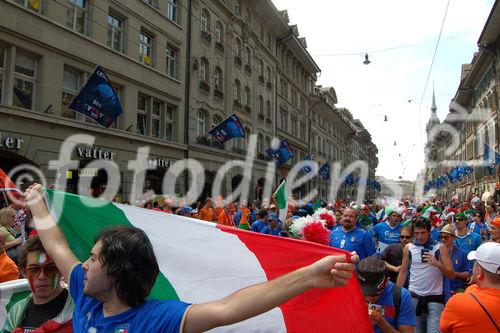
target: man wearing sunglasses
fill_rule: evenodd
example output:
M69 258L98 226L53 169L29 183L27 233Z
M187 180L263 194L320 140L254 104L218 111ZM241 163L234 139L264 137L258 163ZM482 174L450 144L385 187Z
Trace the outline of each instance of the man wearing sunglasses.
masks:
M23 274L28 280L32 292L30 296L20 301L13 306L8 314L6 323L2 331L4 333L17 332L30 332L38 329L37 332L46 332L61 333L72 332L72 316L74 304L67 290L62 287L60 283L61 275L54 262L46 253L38 236L32 236L23 248L19 258L19 265Z
M395 284L389 281L388 272L384 262L376 254L361 260L357 269L358 280L363 294L368 305L368 314L376 333L383 332L383 333L398 332L412 333L416 324L416 317L412 305L412 300L411 295L407 289L399 287Z
M461 249L467 256L469 252L474 251L481 245L482 241L481 236L476 233L470 232L467 228L467 216L462 212L457 214L455 218L456 234L456 238L454 241L454 245ZM469 261L470 268L472 268L473 261Z
M453 267L454 273L454 278L451 279L445 276L443 281L444 285L445 301L446 301L453 295L464 290L465 289L467 280L471 277L472 269L469 265L466 254L463 251L453 244L456 237L455 234L455 227L449 223L440 230L440 237L441 243L445 245L449 252Z

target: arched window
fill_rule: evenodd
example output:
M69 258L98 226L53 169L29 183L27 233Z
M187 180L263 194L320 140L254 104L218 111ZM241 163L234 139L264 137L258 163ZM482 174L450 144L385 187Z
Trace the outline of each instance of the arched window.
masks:
M203 57L202 59L201 57L200 68L200 80L206 82L210 81L209 80L209 63L207 59Z
M235 80L233 89L234 99L239 102L241 102L241 85L239 81L240 80Z
M201 31L205 32L209 32L210 30L210 15L207 10L203 9L201 15L200 23L201 25Z
M246 85L244 90L243 103L244 101L245 105L250 106L250 96L251 98L250 88L247 86Z
M272 109L271 108L271 103L268 99L266 102L266 116L270 118L271 118Z
M221 22L217 21L215 27L215 34L216 42L221 43L223 42L223 27Z
M235 49L236 56L241 58L242 49L241 44L241 42L239 38L235 38L234 45L234 51Z
M242 14L241 13L241 5L239 0L234 0L234 12L238 15Z
M260 132L257 137L257 152L258 154L262 154L264 151L264 138L262 134Z
M267 81L270 82L271 82L272 72L270 67L268 65L267 68Z
M197 127L197 136L200 136L205 134L206 130L206 121L205 113L202 111L200 109L197 113L197 117L196 121Z
M271 147L271 138L268 136L266 136L265 139L265 144L264 151L270 147Z
M259 59L259 74L260 76L264 76L264 63L262 59Z
M258 103L258 110L259 114L265 115L264 114L264 100L262 96L260 95L259 94Z
M221 68L217 66L215 69L214 75L214 79L215 89L222 90L223 84L223 72Z
M244 58L246 65L252 66L251 65L251 51L249 47L246 47L245 50Z

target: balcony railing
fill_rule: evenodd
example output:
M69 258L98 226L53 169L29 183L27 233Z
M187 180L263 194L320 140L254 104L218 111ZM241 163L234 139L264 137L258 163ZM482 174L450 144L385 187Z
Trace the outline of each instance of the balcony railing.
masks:
M206 92L209 93L210 91L210 84L207 82L203 80L201 81L200 82L200 88L201 90Z
M246 155L246 153L245 149L240 148L236 147L233 147L231 148L232 152L238 153L236 154Z
M223 99L224 95L223 91L216 87L214 90L214 97L221 99Z
M246 71L249 75L250 74L252 73L252 69L250 65L248 64L246 64L245 67L245 73Z
M263 85L265 84L265 80L263 76L261 75L259 75L258 79L259 83Z
M233 102L233 106L238 109L241 109L241 105L242 106L240 101L238 100L234 100Z
M258 113L258 119L264 121L265 117L264 114L260 113L259 115Z
M234 61L235 65L236 65L241 68L242 66L242 62L243 64L242 58L239 56L235 56L235 60Z
M265 121L267 125L271 125L272 121L271 122L271 118L267 117Z
M198 137L196 140L197 143L210 147L211 147L223 150L224 148L225 147L216 140L211 137L204 135L205 136Z
M221 52L222 53L224 53L224 45L222 41L217 41L215 44L215 49Z
M207 31L201 31L201 40L209 45L211 45L212 37L211 33Z

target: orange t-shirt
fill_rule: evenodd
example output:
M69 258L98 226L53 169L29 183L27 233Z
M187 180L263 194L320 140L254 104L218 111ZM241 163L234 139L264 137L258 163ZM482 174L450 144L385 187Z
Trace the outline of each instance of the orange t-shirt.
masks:
M198 219L210 222L214 222L214 212L213 208L210 208L202 207L197 215L197 217Z
M500 289L481 289L476 285L472 285L463 293L459 293L450 298L443 311L440 322L440 330L445 333L458 333L481 332L481 333L496 332L495 326L481 307L471 295L471 292L486 309L498 325L500 325Z
M0 255L0 283L18 279L18 272L19 272L18 268L12 259L7 255L5 251Z
M240 224L248 224L248 220L247 216L250 212L250 210L246 207L240 207L241 212L242 210L242 215L240 220Z
M229 215L228 215L223 209L220 214L218 216L217 222L220 224L233 227L234 225L233 217Z

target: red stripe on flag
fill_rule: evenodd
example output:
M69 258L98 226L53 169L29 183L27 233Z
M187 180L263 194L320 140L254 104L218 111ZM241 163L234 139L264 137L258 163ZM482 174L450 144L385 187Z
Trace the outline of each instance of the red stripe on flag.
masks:
M5 173L1 168L0 171L0 188L16 188L16 186L11 180Z
M310 290L280 305L288 332L354 332L364 333L374 331L368 317L367 306L362 295L356 278L353 276L346 287L340 288ZM266 274L268 281L292 271L310 264L328 255L346 255L345 251L322 245L294 239L264 235L249 231L218 225L219 229L237 236L257 258Z

